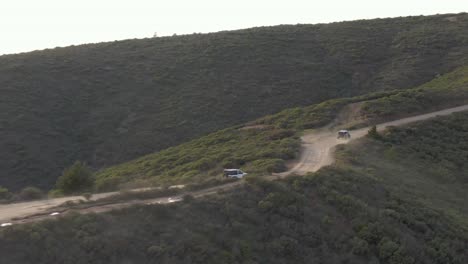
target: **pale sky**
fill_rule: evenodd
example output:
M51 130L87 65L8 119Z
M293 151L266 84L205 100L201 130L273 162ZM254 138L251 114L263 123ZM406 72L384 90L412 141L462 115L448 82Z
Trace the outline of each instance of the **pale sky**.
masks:
M202 33L270 25L303 23L312 24L349 20L419 15L468 12L468 0L325 0L321 1L311 0L287 0L283 1L269 0L156 0L34 0L0 0L0 32L2 36L0 40L0 54L15 53L47 48L125 39L152 37L155 32L160 36L179 34Z

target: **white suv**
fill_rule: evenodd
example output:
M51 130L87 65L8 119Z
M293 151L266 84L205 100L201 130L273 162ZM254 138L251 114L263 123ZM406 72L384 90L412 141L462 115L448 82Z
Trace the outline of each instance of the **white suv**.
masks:
M223 173L224 177L231 178L241 179L242 178L246 175L248 174L239 169L224 169Z

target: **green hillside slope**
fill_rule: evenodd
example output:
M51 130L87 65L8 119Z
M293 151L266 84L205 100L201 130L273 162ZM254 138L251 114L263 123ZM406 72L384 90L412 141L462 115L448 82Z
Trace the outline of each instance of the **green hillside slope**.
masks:
M294 177L276 182L265 182L258 178L251 179L248 184L230 192L196 200L187 198L184 202L170 205L141 206L99 215L73 215L32 225L13 226L0 231L0 262L5 263L144 263L323 263L454 264L468 263L468 225L467 166L468 161L466 139L468 135L468 112L421 122L400 128L392 128L379 139L365 138L337 150L338 164L305 177Z
M0 57L0 185L15 189L29 184L49 189L63 168L78 160L84 160L94 168L101 168L172 146L207 133L238 124L291 107L308 105L332 98L348 96L383 90L414 87L466 63L468 56L468 14L374 20L315 25L278 26L217 33L122 41L63 48Z
M353 126L362 126L403 117L468 103L468 67L462 67L415 88L398 91L382 92L349 98L335 99L304 107L300 107L284 110L276 114L267 116L248 123L246 127L240 126L222 130L165 150L141 157L135 160L107 168L96 173L96 190L101 191L119 188L126 184L128 186L138 186L192 183L199 183L215 179L222 180L221 172L224 167L240 167L252 174L261 175L284 171L286 162L296 157L300 148L298 137L303 130L317 128L336 122L349 105L356 104L361 106L355 114ZM340 120L346 124L349 120Z

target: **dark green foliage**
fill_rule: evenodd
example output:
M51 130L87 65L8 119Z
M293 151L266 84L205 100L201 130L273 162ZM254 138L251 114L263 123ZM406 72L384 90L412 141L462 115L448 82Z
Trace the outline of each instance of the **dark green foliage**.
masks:
M56 189L65 194L74 194L82 192L88 190L90 190L93 185L93 179L92 174L88 167L87 167L85 163L78 161L76 161L73 165L68 168L64 170L63 174L58 179L56 185Z
M309 105L333 98L347 97L377 91L415 87L467 63L468 49L468 16L464 14L370 20L328 24L266 27L228 32L122 41L70 47L0 57L0 184L14 191L29 185L50 189L63 169L75 160L85 160L94 170L126 161L176 145L212 132L289 108ZM305 128L317 126L327 121L313 118L300 125Z
M44 194L43 191L38 188L34 187L25 187L27 188L23 188L18 195L18 199L23 200L35 200L39 199L44 198Z

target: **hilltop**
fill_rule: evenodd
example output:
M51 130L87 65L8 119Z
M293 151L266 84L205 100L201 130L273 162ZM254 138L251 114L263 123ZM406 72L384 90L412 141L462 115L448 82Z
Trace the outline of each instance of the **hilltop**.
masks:
M13 190L29 185L35 185L47 189L51 187L64 168L78 160L86 161L93 169L99 169L189 141L200 136L292 107L303 106L321 102L327 99L346 97L374 92L415 87L466 64L468 57L468 14L369 20L317 25L276 26L217 33L122 41L76 46L0 57L0 184Z

